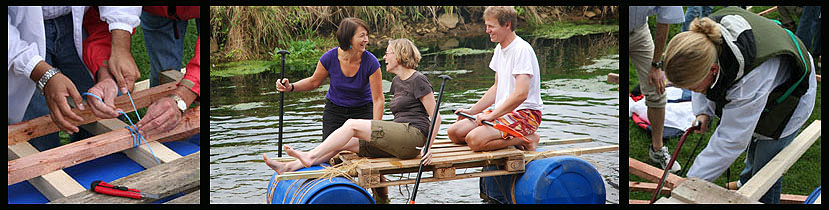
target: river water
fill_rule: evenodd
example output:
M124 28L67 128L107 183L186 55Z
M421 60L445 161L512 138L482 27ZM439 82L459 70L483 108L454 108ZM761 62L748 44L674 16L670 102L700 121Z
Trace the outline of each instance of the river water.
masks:
M617 85L604 82L608 73L619 73L618 34L601 34L575 37L565 40L539 39L524 37L535 49L541 68L543 111L541 126L538 131L542 139L552 140L585 137L591 137L594 142L538 147L544 150L619 145L619 94ZM277 157L279 94L275 89L276 74L266 72L260 74L229 77L210 77L210 203L265 203L267 185L274 171L265 165L261 157L264 152L270 157ZM447 82L440 111L443 120L437 138L446 138L447 128L457 119L451 110L471 107L493 83L494 72L488 68L491 52L474 55L425 55L417 69L427 76L437 92L440 87L439 74L448 74L455 79ZM327 83L311 92L285 94L283 143L304 151L312 149L322 142L321 122ZM470 179L420 184L417 203L485 203L479 196L478 179ZM607 203L619 203L619 152L613 151L579 156L595 166L604 179L607 192ZM417 42L420 48L430 48L424 54L457 47L466 47L474 49L491 49L496 46L485 36L456 38ZM409 196L412 186L389 187L389 196L392 203L405 203ZM381 60L387 104L392 97L387 93L393 74L385 72L385 65ZM370 50L374 55L383 56L385 48ZM391 112L386 109L383 120L392 120ZM399 176L386 176L391 180L398 180ZM301 78L290 78L295 82Z

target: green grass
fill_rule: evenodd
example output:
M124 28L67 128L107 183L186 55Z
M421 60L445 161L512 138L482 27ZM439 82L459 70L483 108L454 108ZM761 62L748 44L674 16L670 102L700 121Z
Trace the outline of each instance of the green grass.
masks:
M619 32L619 25L615 24L594 24L578 23L564 22L566 23L549 24L541 25L532 29L533 33L528 36L552 39L567 39L574 36L578 36L592 34L615 32Z

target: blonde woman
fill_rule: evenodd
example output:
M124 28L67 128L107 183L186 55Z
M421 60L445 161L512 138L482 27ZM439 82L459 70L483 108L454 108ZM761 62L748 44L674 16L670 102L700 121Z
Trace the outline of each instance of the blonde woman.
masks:
M725 171L743 151L747 151L746 168L740 174L739 186L745 182L781 150L792 141L800 127L806 122L814 107L816 87L813 59L800 40L770 20L738 8L730 7L711 14L710 18L697 19L692 22L689 31L678 34L668 43L664 67L667 78L677 86L692 90L693 110L702 127L701 132L705 132L711 116L718 116L720 120L719 126L712 135L707 146L695 160L688 173L688 177L698 177L712 182ZM782 178L759 200L765 203L779 203Z
M429 116L433 116L435 104L436 103L431 85L426 77L414 69L421 57L415 45L407 39L399 39L390 41L384 57L387 67L387 71L396 75L393 79L390 91L393 95L389 108L394 116L394 121L354 119L347 120L343 126L336 130L321 144L313 150L306 152L294 150L287 145L283 147L289 156L297 157L296 161L284 163L271 160L263 153L263 157L267 165L280 174L325 162L341 151L345 150L354 152L363 157L396 157L402 159L409 159L417 157L419 153L427 166L431 161L431 152L422 155L422 150L415 147L423 147L427 140L426 136L430 122ZM434 127L439 129L440 123L439 114ZM434 141L437 131L428 140Z

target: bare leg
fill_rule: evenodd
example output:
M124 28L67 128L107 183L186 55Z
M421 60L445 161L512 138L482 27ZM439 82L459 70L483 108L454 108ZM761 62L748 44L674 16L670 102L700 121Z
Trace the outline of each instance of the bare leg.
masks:
M308 152L297 151L288 146L284 146L286 153L291 156L296 157L303 165L307 167L325 162L335 155L340 151L344 150L346 146L353 137L356 137L361 139L370 140L371 120L361 120L349 119L343 126L333 132L324 142L314 149Z
M524 141L523 141L518 145L515 146L519 148L519 149L527 151L536 151L536 149L540 140L540 136L536 133L524 136L531 141L528 143Z
M664 123L665 113L665 108L654 108L648 107L647 110L648 118L651 123L651 130L652 144L653 150L658 150L662 148L663 144L662 138L663 134Z
M469 120L462 120L450 125L447 133L450 139L453 143L461 144L465 144L468 133L477 127L475 123Z
M489 151L501 149L511 146L520 144L524 141L522 139L518 138L503 139L500 132L496 129L491 127L485 126L479 126L471 131L467 136L467 142L470 148L474 151Z
M287 163L269 159L266 155L267 154L263 154L263 158L266 164L270 167L280 175L286 172L290 172L298 170L303 168L304 167L299 161L295 161L287 162Z

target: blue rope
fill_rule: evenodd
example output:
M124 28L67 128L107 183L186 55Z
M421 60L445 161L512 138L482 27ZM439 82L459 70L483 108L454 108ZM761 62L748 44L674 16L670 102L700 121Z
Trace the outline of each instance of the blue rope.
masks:
M128 121L131 125L126 126L133 138L133 144L135 148L141 145L141 144L146 144L146 140L143 136L139 133L137 128L130 118L126 113L122 111L117 111L125 116ZM132 98L129 92L126 92L134 108L136 116L138 117L139 121L141 120L140 116ZM87 96L92 96L98 99L102 103L104 103L102 99L98 96L88 92L85 92L80 95ZM161 164L151 148L151 147L147 146L156 161L159 165ZM145 142L142 143L142 138Z

